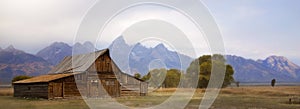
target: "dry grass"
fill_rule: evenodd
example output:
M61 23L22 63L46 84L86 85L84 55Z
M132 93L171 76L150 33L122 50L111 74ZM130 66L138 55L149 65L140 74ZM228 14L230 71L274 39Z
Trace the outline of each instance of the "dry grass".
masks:
M257 87L251 87L229 88L225 88L220 91L220 93L212 105L211 109L264 109L300 109L300 104L287 104L290 97L300 97L300 86L283 86L277 87L259 86ZM5 106L11 109L37 109L41 108L54 109L88 109L88 107L83 100L77 99L63 99L53 100L35 99L31 99L15 98L11 96L13 90L9 88L3 89L3 87L0 91L0 95L6 95L4 96L0 96L0 107ZM157 105L162 103L170 97L177 89L175 88L171 88L167 89L160 89L148 94L148 96L130 97L122 97L115 99L115 100L124 105L128 106L132 108L141 107L149 107ZM193 97L185 108L188 109L194 109L198 108L205 91L204 89L197 89ZM179 101L187 99L185 98L178 98ZM110 102L108 99L108 103Z
M89 109L88 107L83 100L78 99L66 100L54 100L36 99L30 99L16 98L9 96L0 96L0 108L3 109Z
M13 89L11 88L0 88L0 96L12 96L13 94Z
M274 97L291 96L300 96L300 86L285 86L275 87L260 86L256 87L249 87L231 88L226 88L221 90L221 94L235 94L242 95L259 96L265 96Z
M222 89L220 94L216 100L215 101L212 107L217 108L228 108L247 109L251 108L274 109L298 109L300 108L300 104L288 104L289 98L294 97L298 97L300 100L300 86L281 86L275 87L261 86L258 86L254 87L248 87L232 88L228 88Z

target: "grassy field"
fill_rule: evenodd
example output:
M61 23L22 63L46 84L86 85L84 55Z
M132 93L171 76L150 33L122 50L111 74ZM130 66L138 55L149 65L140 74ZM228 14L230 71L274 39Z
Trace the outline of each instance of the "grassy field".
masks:
M274 88L266 86L258 86L256 87L250 87L230 88L226 88L222 89L219 95L211 107L211 109L300 109L300 104L288 104L289 98L294 97L298 97L300 103L300 86L286 86L274 87ZM54 100L36 99L32 99L16 98L12 97L12 90L9 88L0 88L0 108L4 107L8 109L89 109L89 108L82 99L58 99ZM113 106L108 103L115 100L123 104L133 108L136 107L148 107L157 105L163 102L171 96L176 89L161 89L151 93L147 96L143 97L122 97L115 99L97 99L95 103L103 104L103 108L107 108ZM191 109L198 108L199 105L204 94L204 89L197 89L196 93L189 102L185 109ZM187 98L180 98L179 101Z
M13 89L11 88L0 88L0 96L12 96L13 93Z

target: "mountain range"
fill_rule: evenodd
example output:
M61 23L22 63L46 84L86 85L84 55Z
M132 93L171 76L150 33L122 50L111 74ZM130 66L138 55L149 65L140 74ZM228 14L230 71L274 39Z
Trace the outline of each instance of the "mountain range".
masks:
M93 44L92 43L87 41L88 42L86 42L82 44L77 42L72 46L69 45L65 43L61 42L55 42L49 46L44 48L45 49L40 50L36 55L36 56L41 57L53 65L56 65L66 56L81 54L85 53L92 52L95 50L96 50Z
M25 75L34 76L48 73L51 68L59 63L65 56L69 56L73 54L80 54L85 53L92 52L96 50L91 42L80 43L76 43L72 46L69 45L63 42L55 42L41 50L36 54L30 54L20 50L15 49L12 45L4 49L0 48L0 84L5 83L9 83L14 76L21 75ZM143 75L147 74L150 69L163 67L168 69L172 68L179 69L184 71L189 65L193 58L177 52L169 50L164 44L159 44L154 47L147 47L139 43L133 44L131 45L126 43L124 37L120 36L112 42L113 43L109 46L110 54L112 58L120 68L122 70L127 73L132 74L139 72ZM259 60L248 59L240 56L230 55L226 55L227 63L231 65L235 69L234 77L236 81L243 82L268 82L274 78L278 81L283 82L300 82L300 67L292 62L286 58L282 56L272 56L265 58L267 59Z
M286 58L282 56L270 56L263 60L257 60L247 59L239 56L227 55L226 57L227 63L234 67L234 71L235 69L234 77L236 81L245 82L268 82L272 80L273 79L275 79L280 82L300 82L300 67L292 62L290 61Z
M131 74L137 73L137 72L141 74L141 75L145 75L147 74L149 70L156 68L164 68L169 69L173 68L177 69L182 70L184 71L189 65L192 61L194 59L190 57L180 53L174 51L170 51L164 44L159 44L152 48L153 47L147 47L141 44L142 43L138 43L131 45L127 44L125 40L124 41L124 37L121 36L116 39L113 42L109 47L110 51L110 54L112 58L120 68L122 70Z
M85 42L84 44L78 43L77 43L72 46L62 42L55 42L50 45L50 46L46 47L38 52L36 55L30 54L20 50L16 49L12 46L10 46L4 49L0 48L0 84L5 84L10 83L10 82L14 76L21 75L35 76L39 75L46 74L66 56L68 56L72 55L72 50L74 55L78 54L91 52L95 50L92 43L90 42Z
M31 54L26 53L23 51L15 49L13 46L10 46L5 49L1 49L0 52L0 84L2 84L9 83L14 76L20 75L24 75L35 76L47 73L47 72L54 66L42 58Z

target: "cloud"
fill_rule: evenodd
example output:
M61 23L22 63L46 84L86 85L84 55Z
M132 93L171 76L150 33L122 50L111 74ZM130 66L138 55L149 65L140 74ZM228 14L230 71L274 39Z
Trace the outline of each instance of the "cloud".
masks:
M236 0L231 1L209 0L203 0L213 15L221 30L227 51L231 54L235 54L256 59L265 57L272 54L286 56L290 59L296 60L300 65L300 50L299 46L300 34L298 30L300 15L298 14L300 9L298 5L300 1L290 0L285 1L279 0L270 1L254 0ZM81 20L85 13L96 0L0 0L0 46L3 48L11 44L17 48L32 53L34 53L53 42L58 41L62 41L71 44ZM153 8L149 10L149 12L160 13L169 13L164 15L170 15L169 22L176 22L182 28L187 28L186 33L193 33L191 29L187 26L181 26L187 23L180 16L176 16L177 13L169 10L165 10L158 8ZM205 49L198 47L199 51L203 53L207 53ZM186 47L179 48L187 51L191 50ZM103 46L113 39L110 39L105 42ZM175 18L175 20L170 20L171 18ZM194 40L203 40L195 38Z
M203 1L208 7L215 18L220 27L224 40L225 46L227 50L228 54L234 54L250 58L257 59L262 59L270 55L279 55L284 56L294 61L298 64L300 64L300 51L299 44L300 36L299 38L300 33L297 29L300 23L300 15L298 14L300 7L296 4L299 4L299 1L288 0L284 1L278 0L269 1L257 0L236 0L230 1L208 0Z
M8 46L10 43L18 48L33 53L45 46L55 41L62 41L66 42L71 43L76 32L78 26L82 17L87 9L92 5L95 0L32 0L0 0L0 36L1 40L0 46L3 47Z

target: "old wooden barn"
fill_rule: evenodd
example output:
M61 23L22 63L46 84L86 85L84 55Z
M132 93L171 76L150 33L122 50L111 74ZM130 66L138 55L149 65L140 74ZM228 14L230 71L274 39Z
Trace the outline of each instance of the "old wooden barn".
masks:
M78 97L109 97L132 96L142 96L147 94L148 89L148 84L139 79L135 78L132 76L122 72L117 66L111 58L108 49L104 49L93 53L71 56L66 57L55 67L50 71L50 74L46 75L39 76L24 80L18 81L13 83L15 97L33 97L50 99L55 98Z

